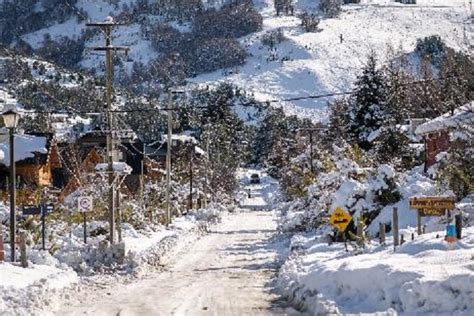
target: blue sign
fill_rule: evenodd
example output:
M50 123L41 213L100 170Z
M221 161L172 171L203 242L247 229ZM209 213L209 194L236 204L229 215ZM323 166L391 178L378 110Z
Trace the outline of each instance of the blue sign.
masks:
M52 204L42 204L41 207L43 216L44 215L46 215L52 212L54 208Z
M23 206L22 212L23 210L23 215L46 215L52 212L54 208L53 209L53 205L49 204L43 204L39 205L31 205Z
M26 205L28 206L23 206L22 212L23 210L23 215L40 215L42 210L40 206L32 205Z

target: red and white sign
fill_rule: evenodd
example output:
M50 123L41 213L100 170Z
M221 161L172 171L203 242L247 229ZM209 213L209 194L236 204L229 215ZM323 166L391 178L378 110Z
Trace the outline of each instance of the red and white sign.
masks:
M91 212L93 208L93 201L92 197L88 196L84 196L82 197L78 197L78 212L84 213L87 212Z

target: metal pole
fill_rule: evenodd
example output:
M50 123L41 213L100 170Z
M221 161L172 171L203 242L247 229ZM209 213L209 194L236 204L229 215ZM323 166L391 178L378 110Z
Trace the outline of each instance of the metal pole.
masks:
M16 214L15 210L16 206L16 172L14 148L14 127L9 129L10 153L10 179L11 177L10 186L10 235L11 257L11 261L14 262L16 261L15 247L16 227Z
M83 212L83 225L84 239L84 243L87 244L87 217L86 212Z
M168 117L168 126L167 145L166 168L166 189L167 187L166 194L166 225L168 226L171 222L171 209L170 202L171 180L171 145L172 139L171 141L172 135L172 96L171 91L169 92L168 109L167 113Z
M45 228L46 222L45 224L46 212L45 208L42 204L41 208L42 216L41 215L42 227L42 250L45 250L45 235L46 233Z

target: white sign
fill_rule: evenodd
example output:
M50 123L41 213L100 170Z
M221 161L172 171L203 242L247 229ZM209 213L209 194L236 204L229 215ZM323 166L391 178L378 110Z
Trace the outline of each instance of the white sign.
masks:
M81 196L83 197L78 197L78 212L91 212L92 210L93 204L92 200L93 201L92 197L88 196Z

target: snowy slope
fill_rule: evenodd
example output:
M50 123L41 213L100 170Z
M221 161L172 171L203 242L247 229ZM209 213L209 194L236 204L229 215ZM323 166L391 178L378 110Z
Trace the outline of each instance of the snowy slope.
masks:
M230 75L223 75L220 71L200 76L192 80L199 83L209 84L218 81L227 81L243 87L261 101L290 98L309 95L348 91L371 50L375 50L380 57L387 49L387 43L397 49L401 44L404 51L409 52L414 49L417 38L438 34L454 49L466 49L463 32L463 23L468 13L468 0L418 0L419 5L413 6L402 5L386 0L366 0L366 4L344 6L344 11L339 18L322 20L320 24L321 33L306 33L301 29L299 18L284 16L276 18L272 0L260 0L256 1L264 18L264 31L241 39L242 44L246 47L251 55L245 65ZM311 117L316 120L325 119L327 99L273 103L278 106L283 106L287 113ZM288 40L277 45L279 60L267 62L270 53L267 47L261 44L260 38L265 32L282 28ZM296 0L298 11L308 8L313 1L305 0ZM343 44L338 38L343 35ZM289 61L281 61L282 58L289 58Z
M246 64L235 69L210 73L191 78L191 82L206 85L210 85L225 81L235 84L254 94L259 101L278 100L309 95L349 91L370 50L374 50L383 59L389 43L396 49L401 46L404 52L411 52L415 46L416 39L435 34L439 35L450 46L456 49L467 50L467 44L472 37L472 28L464 28L469 12L469 0L418 0L418 5L402 5L391 0L364 0L358 5L345 5L343 12L339 18L322 20L319 27L322 31L315 33L307 33L302 30L299 19L294 16L284 16L276 17L272 0L254 0L255 5L264 17L263 30L240 39L243 46L248 50L249 56ZM159 57L143 33L138 23L116 28L113 34L113 44L130 46L131 50L128 57L121 57L125 69L129 71L134 61L146 64ZM40 47L45 33L49 33L54 41L62 37L77 38L86 29L85 25L86 21L80 21L74 16L68 21L22 36L34 48ZM104 0L79 0L75 6L78 16L86 11L91 21L103 21L108 15L117 16L122 12L122 5L137 2L133 0L119 0L117 7ZM327 98L321 99L271 103L276 106L283 106L287 113L310 117L315 120L325 120ZM276 45L276 51L270 52L268 46L261 44L261 38L264 33L282 28L287 40ZM85 68L94 68L102 73L104 61L103 56L86 49L80 65ZM305 9L313 13L319 2L312 0L295 0L297 14ZM104 46L103 34L98 34L87 42L85 47ZM209 7L219 7L225 1L221 0L207 0L203 3ZM176 23L170 23L179 30L187 27ZM147 17L157 22L163 18L151 15ZM341 33L343 37L343 43L339 43Z

